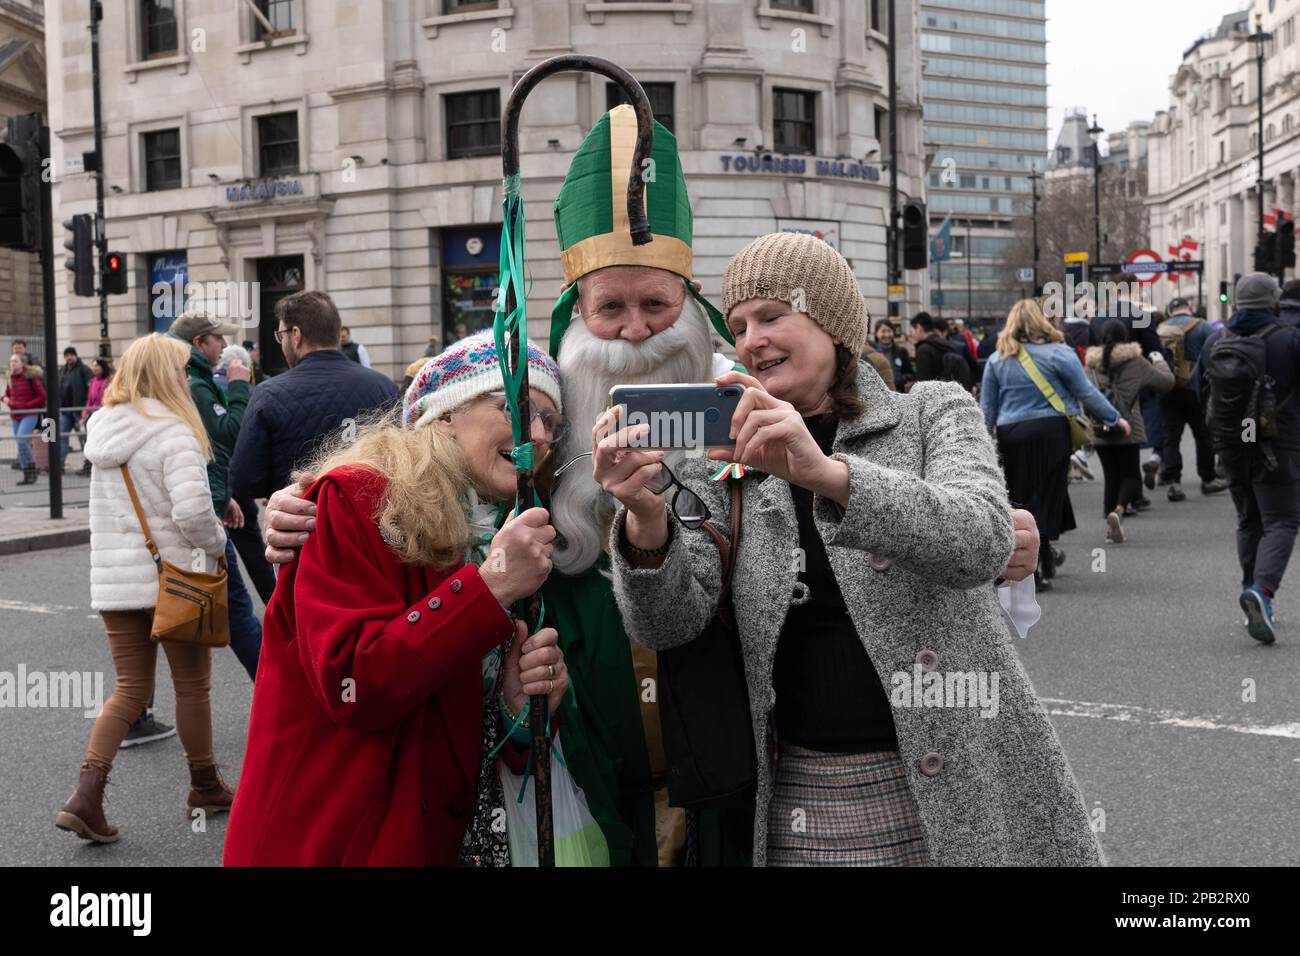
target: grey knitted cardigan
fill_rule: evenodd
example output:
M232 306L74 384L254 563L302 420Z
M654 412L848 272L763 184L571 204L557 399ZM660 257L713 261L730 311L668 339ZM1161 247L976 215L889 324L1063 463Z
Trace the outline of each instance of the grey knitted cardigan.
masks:
M904 674L970 672L998 675L996 716L982 718L979 707L945 706L899 705L892 706L902 760L922 819L932 865L1098 865L1104 860L1061 746L1014 650L993 583L1013 551L1013 530L1003 477L978 405L955 383L920 382L907 395L891 391L865 366L858 376L864 414L840 424L831 454L850 465L850 495L847 510L821 497L814 498L814 518L857 633L889 694ZM743 480L742 542L732 585L749 692L754 741L759 763L753 863L764 866L773 775L767 759L766 729L775 701L773 666L779 633L796 594L798 530L790 485L751 472ZM629 636L653 650L675 647L698 637L717 606L721 561L715 544L704 532L675 527L667 557L656 569L632 569L616 547L627 513L620 507L610 533L614 591ZM683 465L678 476L705 500L719 529L730 527L726 483L707 480L711 462L696 459Z

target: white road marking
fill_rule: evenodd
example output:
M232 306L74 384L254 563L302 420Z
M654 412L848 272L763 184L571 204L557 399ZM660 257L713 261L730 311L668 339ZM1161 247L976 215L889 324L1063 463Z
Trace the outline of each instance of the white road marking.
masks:
M1178 712L1120 704L1041 698L1048 715L1111 720L1169 726L1188 729L1225 730L1238 733L1279 737L1300 740L1300 722L1273 724L1256 724L1237 722L1218 717L1204 717L1187 715Z
M48 604L37 604L18 601L0 599L0 610L10 610L41 614L55 615L70 611L80 611L85 609L80 607Z

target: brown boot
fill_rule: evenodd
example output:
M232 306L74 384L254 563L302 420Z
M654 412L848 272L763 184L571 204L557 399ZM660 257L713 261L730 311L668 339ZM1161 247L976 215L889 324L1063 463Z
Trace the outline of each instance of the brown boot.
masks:
M192 817L193 810L200 809L210 815L228 811L233 803L234 791L229 788L220 777L217 767L213 765L205 768L190 766L191 788L187 801L187 807Z
M100 843L115 843L118 838L118 829L108 824L103 810L104 790L107 780L107 773L87 765L82 767L76 789L55 818L55 827L75 833L82 839Z

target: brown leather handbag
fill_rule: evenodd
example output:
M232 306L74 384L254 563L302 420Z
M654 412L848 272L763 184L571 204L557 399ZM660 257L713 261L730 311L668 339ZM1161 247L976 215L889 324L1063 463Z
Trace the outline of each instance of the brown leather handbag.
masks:
M151 634L153 640L218 647L228 646L229 641L228 577L224 557L218 559L218 571L214 574L184 570L162 559L153 538L127 467L124 463L120 469L145 537L145 542L159 571L159 587Z

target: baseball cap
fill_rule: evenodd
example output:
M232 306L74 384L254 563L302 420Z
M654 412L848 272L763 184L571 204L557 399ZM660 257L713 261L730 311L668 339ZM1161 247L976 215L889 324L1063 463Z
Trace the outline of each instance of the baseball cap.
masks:
M169 329L170 333L188 342L199 336L208 334L224 336L236 335L243 331L238 324L221 321L213 316L190 312L186 312L176 319Z

